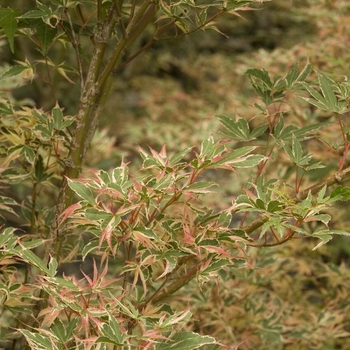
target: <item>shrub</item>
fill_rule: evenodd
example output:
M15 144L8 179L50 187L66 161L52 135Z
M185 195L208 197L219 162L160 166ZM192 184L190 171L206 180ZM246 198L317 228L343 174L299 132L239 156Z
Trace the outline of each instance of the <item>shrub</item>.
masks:
M281 76L273 75L262 69L248 69L246 73L257 96L254 121L220 114L221 134L208 136L201 144L171 152L164 145L159 149L139 147L142 165L137 171L124 161L109 171L83 168L86 159L96 163L86 155L91 143L97 159L115 152L113 139L95 131L114 74L142 52L154 41L164 38L166 30L177 37L211 25L213 20L225 13L245 9L255 1L223 2L214 7L187 2L127 4L117 1L98 1L95 15L94 2L52 0L21 14L12 8L1 8L1 25L13 52L15 35L19 33L38 44L40 59L35 63L24 60L4 70L0 78L8 86L1 97L1 167L3 225L0 239L1 283L1 347L16 349L152 349L243 348L280 346L286 344L317 347L320 342L336 347L337 339L348 335L345 329L348 320L342 309L347 309L346 292L333 295L327 293L327 287L341 282L334 277L345 271L341 266L317 267L323 276L313 276L314 264L300 265L283 256L280 246L287 242L294 254L299 254L308 238L318 239L313 249L321 248L336 235L350 235L344 228L333 226L332 216L336 217L337 205L349 199L349 187L343 185L350 173L346 160L349 148L348 131L342 117L349 112L349 83L312 70L309 61L301 69L297 63ZM52 71L70 81L76 73L80 81L81 91L79 111L69 116L58 102L45 110L36 108L28 101L16 101L9 92L18 81L28 84L36 83L36 71L42 76L40 65L44 66L55 99L55 85ZM76 56L76 67L52 61L60 43L71 46ZM322 141L336 156L334 161L313 155L312 151ZM309 303L300 305L294 310L289 305L301 290L309 295ZM91 65L85 63L82 49L88 46L83 36L92 37ZM231 196L229 205L213 203L212 199L223 195L222 187L233 186L225 195ZM313 315L322 310L312 323L302 316L305 307ZM314 111L325 113L324 121L307 114L311 104ZM336 143L327 142L327 132L339 135ZM144 36L150 41L140 49L135 42ZM297 273L302 275L288 293L288 285ZM71 274L65 265L79 262ZM233 323L226 310L240 319ZM302 109L295 119L293 107ZM257 258L260 254L265 258L263 267ZM126 49L135 50L129 57L125 56ZM324 289L315 292L318 284ZM244 185L232 185L234 180Z

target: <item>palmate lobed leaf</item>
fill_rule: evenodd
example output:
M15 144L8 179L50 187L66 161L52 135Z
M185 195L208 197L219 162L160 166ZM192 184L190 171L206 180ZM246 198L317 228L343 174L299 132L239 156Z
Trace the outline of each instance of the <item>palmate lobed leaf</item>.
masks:
M223 126L227 129L223 131L223 134L235 140L244 141L249 141L257 138L263 134L266 130L268 126L264 124L255 128L251 130L247 120L242 118L240 118L236 121L230 118L223 115L219 115L218 118Z
M249 138L250 129L248 123L245 119L241 118L237 121L232 120L232 119L225 116L218 116L218 118L223 126L227 129L222 132L226 135L234 139L240 140L243 141L247 141Z
M316 89L309 84L303 81L302 85L312 97L310 98L303 97L306 101L320 109L337 113L342 114L348 111L349 109L346 101L337 98L336 93L340 92L338 90L339 85L333 80L327 76L323 74L318 72L318 88L320 89L321 93L315 90Z

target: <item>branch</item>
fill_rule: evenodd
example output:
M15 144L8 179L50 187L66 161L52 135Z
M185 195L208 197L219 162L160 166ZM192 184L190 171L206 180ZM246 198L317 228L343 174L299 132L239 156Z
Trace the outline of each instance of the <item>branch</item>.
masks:
M157 10L156 5L146 0L141 6L131 21L128 25L126 29L126 36L120 39L109 60L106 66L99 79L97 87L98 90L102 90L107 80L111 75L114 69L120 62L124 52L126 48L130 46L143 32L145 29L154 18Z
M144 308L147 304L151 303L156 304L160 302L164 299L170 296L181 288L193 279L196 275L201 266L201 263L195 263L195 266L188 271L186 275L178 277L175 281L162 290L165 284L178 269L186 263L186 264L190 261L196 260L198 256L192 255L179 260L180 261L177 268L172 271L166 278L165 282L160 286L152 296L147 299L147 301L139 305L138 308L139 310Z

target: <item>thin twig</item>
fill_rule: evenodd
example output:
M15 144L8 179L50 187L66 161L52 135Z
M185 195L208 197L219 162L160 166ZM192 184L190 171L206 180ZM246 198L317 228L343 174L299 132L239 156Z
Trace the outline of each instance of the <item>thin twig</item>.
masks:
M80 80L80 84L81 90L82 92L85 84L83 74L83 70L79 47L79 42L75 34L74 28L70 14L68 9L66 9L65 12L67 18L70 26L71 32L71 42L73 46L76 56L77 63Z

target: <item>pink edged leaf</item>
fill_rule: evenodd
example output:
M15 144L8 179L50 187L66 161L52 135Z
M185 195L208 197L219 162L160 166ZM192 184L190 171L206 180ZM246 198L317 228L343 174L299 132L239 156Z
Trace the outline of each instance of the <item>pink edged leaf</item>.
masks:
M79 204L81 203L76 203L70 206L60 215L59 220L60 218L59 225L60 225L68 218L72 216L78 210L82 208L83 207Z
M113 216L106 227L102 232L99 241L99 249L102 245L103 241L106 241L111 251L113 251L112 240L113 233L113 229L120 223L121 219L119 216Z
M206 245L201 247L203 248L209 252L213 253L217 253L222 256L231 257L233 256L224 249L220 247Z

